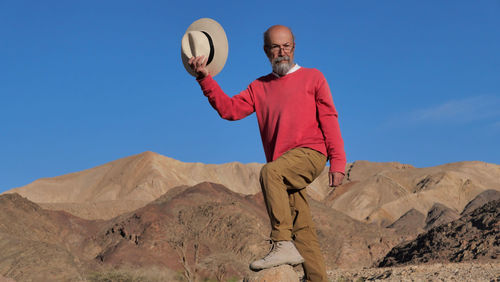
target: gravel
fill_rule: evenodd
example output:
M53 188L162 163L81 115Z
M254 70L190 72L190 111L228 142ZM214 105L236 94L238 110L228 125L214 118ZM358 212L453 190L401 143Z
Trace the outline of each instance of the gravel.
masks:
M489 281L500 282L500 260L499 262L479 263L470 262L458 263L445 263L412 265L397 267L372 268L356 269L340 269L327 272L330 281L339 282L356 281Z

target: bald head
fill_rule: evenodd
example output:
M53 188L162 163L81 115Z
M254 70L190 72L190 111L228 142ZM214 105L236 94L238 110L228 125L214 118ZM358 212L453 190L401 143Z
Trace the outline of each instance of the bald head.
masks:
M274 25L267 29L264 33L263 40L264 38L264 47L269 46L271 45L272 41L272 39L279 38L287 39L292 45L294 42L294 36L290 28L282 25Z
M285 26L281 25L272 26L264 32L264 44L263 48L273 68L273 72L281 76L286 75L290 69L294 66L294 52L295 46L294 37L291 29Z

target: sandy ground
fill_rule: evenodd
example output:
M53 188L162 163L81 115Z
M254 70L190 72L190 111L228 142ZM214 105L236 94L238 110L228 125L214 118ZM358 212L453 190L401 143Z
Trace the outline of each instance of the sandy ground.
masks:
M451 263L441 264L443 263L420 265L414 265L398 267L376 268L354 269L341 269L328 271L329 281L408 281L491 281L500 282L500 261L491 263Z

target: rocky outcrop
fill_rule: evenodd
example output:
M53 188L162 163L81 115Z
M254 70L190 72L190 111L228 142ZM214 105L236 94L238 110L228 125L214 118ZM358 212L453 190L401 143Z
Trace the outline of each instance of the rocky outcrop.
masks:
M294 271L293 267L289 265L280 265L282 266L275 267L268 269L263 270L251 275L243 280L245 282L299 282L298 274Z
M497 260L500 253L500 227L499 223L500 217L500 200L489 202L473 211L450 223L433 228L427 232L420 235L413 241L396 246L377 264L381 267L432 262L451 262L474 261L486 261Z

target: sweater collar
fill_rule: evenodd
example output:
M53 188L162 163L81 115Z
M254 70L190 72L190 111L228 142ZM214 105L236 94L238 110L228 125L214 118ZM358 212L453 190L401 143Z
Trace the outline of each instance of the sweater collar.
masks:
M292 73L296 71L300 68L302 68L297 64L295 62L295 64L284 76ZM278 74L274 72L271 73L277 77L283 77Z

